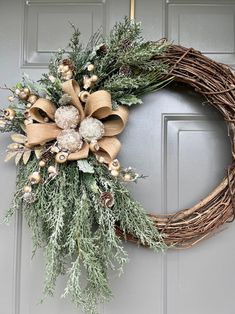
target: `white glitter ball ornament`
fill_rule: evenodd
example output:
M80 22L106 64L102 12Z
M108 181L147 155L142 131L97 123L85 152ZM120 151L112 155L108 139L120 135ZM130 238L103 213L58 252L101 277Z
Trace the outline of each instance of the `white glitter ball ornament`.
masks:
M102 138L104 134L104 126L102 122L97 119L90 117L88 117L83 120L80 125L79 132L81 136L85 141L90 142L94 142Z
M60 134L57 137L57 141L60 148L63 149L67 150L70 152L74 152L81 149L83 144L81 137L78 132L77 132L73 129L65 129L67 130L62 130Z
M55 121L58 127L62 128L63 129L72 129L76 128L80 120L80 116L79 112L77 108L71 105L69 106L62 106L57 109L55 113Z

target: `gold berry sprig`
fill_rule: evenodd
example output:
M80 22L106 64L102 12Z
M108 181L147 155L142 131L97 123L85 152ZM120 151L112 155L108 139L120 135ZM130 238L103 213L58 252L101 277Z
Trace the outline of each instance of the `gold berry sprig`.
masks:
M117 160L119 159L113 159L108 165L108 169L110 170L110 174L115 177L120 177L123 181L128 182L136 182L139 178L143 178L147 177L143 175L140 175L131 167L126 168L122 168L120 162Z

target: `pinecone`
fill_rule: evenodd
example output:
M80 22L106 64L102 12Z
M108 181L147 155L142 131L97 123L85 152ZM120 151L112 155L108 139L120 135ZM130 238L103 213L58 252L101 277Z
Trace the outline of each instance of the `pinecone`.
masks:
M106 207L111 208L114 204L114 197L112 193L108 192L102 192L100 196L100 202L103 207Z
M102 44L104 45L101 45L97 51L97 55L100 56L105 56L107 53L108 52L108 48L106 44Z
M129 76L133 73L132 72L131 68L127 65L122 65L119 70L119 74L122 75Z
M46 148L44 149L43 149L41 153L41 157L40 158L46 162L50 161L50 160L54 159L55 153L51 152L50 149Z
M74 65L72 60L68 59L64 59L63 58L62 63L65 67L65 65L69 66L69 69L73 71L74 69Z
M128 39L124 39L120 44L121 51L122 50L126 51L129 50L131 47L131 41Z

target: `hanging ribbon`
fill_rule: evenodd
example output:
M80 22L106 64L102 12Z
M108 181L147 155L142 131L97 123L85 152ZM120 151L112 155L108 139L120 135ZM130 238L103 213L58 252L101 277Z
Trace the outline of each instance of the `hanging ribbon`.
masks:
M111 96L109 92L103 90L97 91L89 95L84 109L78 97L80 90L80 88L77 82L73 80L69 80L62 84L62 90L71 97L71 104L77 108L80 114L81 121L87 117L93 117L100 120L105 119L103 123L105 132L103 138L98 141L99 150L93 153L99 157L103 157L106 163L108 163L116 157L121 148L121 144L115 136L121 133L125 127L128 119L128 109L124 106L119 106L117 110L112 110ZM62 130L54 122L54 117L57 107L49 100L41 98L40 97L30 109L29 113L32 119L38 123L27 124L26 131L28 144L34 146L39 145L43 145L46 143L56 139L59 134ZM88 143L84 143L82 149L68 155L68 160L75 160L87 158L89 153L90 147ZM45 122L45 116L49 118L51 122Z

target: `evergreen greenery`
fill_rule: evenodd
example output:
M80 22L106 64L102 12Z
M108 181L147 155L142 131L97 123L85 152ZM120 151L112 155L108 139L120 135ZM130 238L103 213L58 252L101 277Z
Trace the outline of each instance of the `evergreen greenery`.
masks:
M161 236L144 211L141 205L132 198L127 188L119 179L112 177L106 166L98 164L94 157L89 157L89 164L94 168L94 173L84 173L79 170L76 162L72 162L68 165L61 165L57 177L49 183L37 185L34 190L36 201L32 204L28 204L22 201L22 191L27 182L28 176L38 168L38 161L35 157L25 166L21 165L19 169L16 192L12 208L8 212L5 219L6 223L16 210L22 210L32 232L34 252L39 246L44 248L46 263L46 272L44 288L45 295L53 295L57 277L67 272L68 280L64 292L64 296L69 295L73 302L87 313L96 313L97 303L109 300L112 295L108 282L108 269L116 270L120 275L123 271L123 267L127 260L127 254L123 248L121 239L115 233L115 225L118 224L125 232L131 234L140 240L140 244L144 244L157 251L166 249ZM115 200L113 208L103 207L100 201L100 194L104 190L113 194ZM86 277L85 287L81 283L81 269L85 269ZM43 176L46 181L47 174L45 169Z
M48 174L44 167L41 172L44 183L33 186L35 201L30 204L23 201L23 188L28 182L29 175L38 170L38 161L33 153L27 165L20 164L18 174L16 191L12 207L8 211L5 218L7 223L16 210L22 210L32 232L34 252L39 247L44 248L46 264L46 272L44 288L45 295L53 295L57 277L66 273L68 279L64 292L64 296L69 296L75 304L83 309L86 314L97 314L97 304L109 300L112 295L108 281L108 270L116 270L121 275L124 265L128 259L121 240L115 233L115 226L119 225L126 235L130 233L142 243L157 251L162 251L166 248L162 237L139 203L132 198L126 186L119 179L112 176L106 166L99 164L94 157L89 157L87 171L82 171L77 162L71 162L59 165L58 175L47 182ZM87 69L88 64L94 64L95 73L98 77L98 82L93 86L91 91L105 89L111 93L114 109L120 104L133 105L141 103L141 95L158 89L169 83L173 79L167 77L168 69L166 64L154 60L155 55L162 55L168 47L168 43L154 42L145 42L141 36L140 24L127 19L115 25L109 36L104 37L99 30L90 40L84 49L80 42L80 33L73 25L74 33L69 44L69 53L64 49L55 54L49 64L49 74L44 74L40 82L33 82L25 75L21 86L29 87L37 96L50 98L58 107L62 92L61 86L62 80L57 70L62 61L65 57L73 62L75 78L80 85L84 76L88 74ZM16 101L10 105L17 112L17 116L12 123L7 123L1 131L5 132L12 131L23 132L25 118L22 111L22 103ZM100 198L101 192L109 192L113 195L115 202L111 208L102 204ZM81 276L84 269L86 276L86 282L82 285Z
M93 87L93 91L103 89L108 90L111 94L114 107L120 104L132 105L141 103L141 97L145 94L156 90L163 87L167 84L172 81L173 77L168 77L168 66L164 63L154 59L154 57L161 55L165 52L169 45L167 42L145 42L141 34L141 25L125 18L125 20L115 25L108 36L102 36L100 29L92 36L85 49L79 41L80 31L73 26L74 32L72 37L68 46L70 50L66 55L73 63L76 70L75 75L75 79L80 85L87 67L91 62L95 67L95 73L98 77L98 83ZM55 54L51 60L49 67L50 73L59 79L57 71L58 66L65 54L65 49ZM44 79L41 82L48 86L52 85L48 79L48 75L44 75ZM51 97L59 102L57 95L50 89Z

